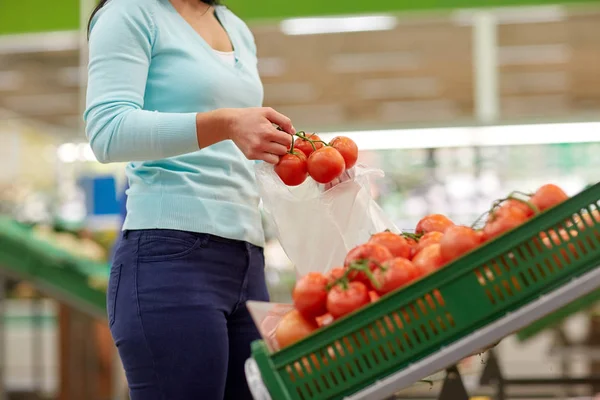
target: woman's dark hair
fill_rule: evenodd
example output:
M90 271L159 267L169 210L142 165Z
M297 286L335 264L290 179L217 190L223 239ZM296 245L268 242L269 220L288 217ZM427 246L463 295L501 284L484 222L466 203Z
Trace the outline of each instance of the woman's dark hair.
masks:
M104 7L109 0L99 0L98 4L92 12L92 13L88 21L87 29L88 35L89 37L89 34L91 23L94 17L98 11ZM221 0L198 0L209 5L216 5L220 4Z

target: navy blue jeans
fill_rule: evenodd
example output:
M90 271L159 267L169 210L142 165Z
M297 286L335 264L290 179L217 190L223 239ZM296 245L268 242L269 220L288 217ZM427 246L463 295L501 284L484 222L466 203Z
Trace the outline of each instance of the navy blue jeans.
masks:
M124 231L117 246L111 271L107 296L107 303L110 329L126 372L131 400L251 400L244 373L244 362L250 356L250 343L260 336L245 306L246 300L269 301L264 274L264 256L261 248L245 243L202 234L169 230Z

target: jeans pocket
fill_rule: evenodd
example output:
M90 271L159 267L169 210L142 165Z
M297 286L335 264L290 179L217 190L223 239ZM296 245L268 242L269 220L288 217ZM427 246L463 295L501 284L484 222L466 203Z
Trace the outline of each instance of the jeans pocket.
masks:
M208 236L178 231L169 232L161 231L159 232L149 232L141 236L139 244L138 255L140 261L148 262L157 261L167 261L182 258L206 244L208 240Z
M107 290L107 310L109 322L109 326L113 325L115 320L115 316L117 296L120 283L122 264L114 264L111 268L108 287Z

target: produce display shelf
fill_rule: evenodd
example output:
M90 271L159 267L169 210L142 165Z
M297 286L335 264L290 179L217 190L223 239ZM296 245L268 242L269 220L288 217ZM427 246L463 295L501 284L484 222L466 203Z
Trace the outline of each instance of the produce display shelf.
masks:
M81 311L99 318L106 318L105 299L105 291L97 288L90 286L90 279L108 279L109 270L106 264L78 258L35 237L30 230L9 219L0 218L0 274L12 278L26 280L33 284L39 290L47 295L58 299Z
M600 184L597 184L444 267L440 270L355 312L293 345L271 354L263 341L253 343L252 356L247 365L247 374L256 399L296 400L383 399L397 391L487 346L586 295L600 288L600 218L595 214L600 206Z

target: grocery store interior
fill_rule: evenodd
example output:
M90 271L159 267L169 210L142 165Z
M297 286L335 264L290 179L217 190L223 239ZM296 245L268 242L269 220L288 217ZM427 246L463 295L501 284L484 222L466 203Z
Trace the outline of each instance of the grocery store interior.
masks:
M265 92L264 104L292 118L295 128L330 136L346 135L358 143L361 164L382 170L386 176L372 181L371 195L398 228L411 230L423 215L440 212L459 224L470 224L495 200L514 190L531 191L548 182L559 185L571 196L598 182L600 165L600 7L599 1L499 0L341 1L225 0L226 5L248 23L257 41L259 70ZM127 400L127 384L106 321L106 293L112 250L123 220L126 180L124 163L99 164L86 140L84 118L87 70L86 24L95 0L0 0L0 315L0 400ZM472 399L600 399L600 290L595 290L502 340L492 351L464 358L457 364L464 386ZM266 216L266 276L272 302L290 303L296 273ZM430 377L432 383L418 382L396 393L398 399L438 399L447 380L443 369Z

